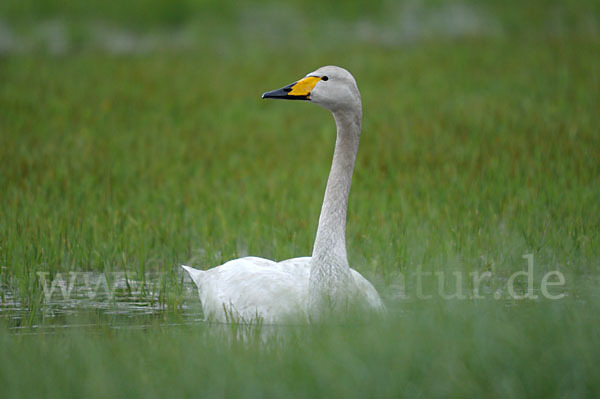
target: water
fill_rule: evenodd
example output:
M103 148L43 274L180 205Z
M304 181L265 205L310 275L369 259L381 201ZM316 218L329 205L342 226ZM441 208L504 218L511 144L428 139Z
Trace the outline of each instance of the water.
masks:
M99 327L120 328L142 328L155 325L186 324L199 323L203 318L202 311L195 287L189 281L184 284L178 306L167 306L159 291L162 275L155 273L147 273L142 281L125 277L125 273L114 273L110 276L98 273L72 273L64 276L58 274L51 280L42 278L42 288L38 298L30 303L23 303L18 295L6 285L1 286L2 294L0 298L0 324L5 324L11 330L16 332L33 331L46 332L66 328L88 328Z
M5 324L9 330L20 333L48 333L67 328L146 328L158 325L167 326L204 323L203 314L196 288L187 275L171 276L158 273L148 273L140 280L129 278L124 272L106 273L92 273L74 272L63 275L57 274L50 279L47 273L38 277L41 288L37 299L28 304L21 302L19 295L8 287L17 285L0 282L0 325ZM453 301L476 301L486 298L512 306L520 303L546 300L537 282L532 290L528 291L525 279L520 279L517 290L520 300L508 296L506 277L497 277L485 280L476 294L466 283L461 286L466 290L459 295L447 295L457 293L451 285L436 294L435 290L440 288L434 281L425 290L430 295L419 297L420 289L414 286L414 280L402 279L378 289L390 313L400 316L414 308L417 302L443 299ZM576 282L568 280L566 286L552 288L554 295L579 297L577 290L568 289ZM576 287L597 286L600 279L587 277L578 278ZM523 296L528 293L537 299L528 299ZM164 290L171 298L166 301ZM161 291L160 285L170 287Z

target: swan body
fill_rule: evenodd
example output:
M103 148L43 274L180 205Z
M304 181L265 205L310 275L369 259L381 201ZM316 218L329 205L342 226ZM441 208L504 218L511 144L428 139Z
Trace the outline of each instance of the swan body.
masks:
M278 262L258 257L245 257L231 260L220 266L205 271L183 266L197 286L205 317L209 320L224 322L254 322L259 318L263 324L279 324L310 320L308 308L310 265L311 257L299 257ZM374 287L359 272L350 269L357 288L358 300L376 309L382 309L382 304Z
M182 265L197 286L204 313L207 319L223 322L248 322L259 321L269 324L277 324L303 320L308 321L317 320L358 308L380 312L385 309L376 290L361 274L349 267L346 250L345 235L347 205L353 170L359 143L362 114L360 94L353 76L341 67L327 66L318 69L300 80L282 88L263 94L263 98L302 100L313 102L331 111L336 122L337 134L334 156L319 220L312 256L295 258L278 262L256 257L247 257L231 260L220 266L204 271Z

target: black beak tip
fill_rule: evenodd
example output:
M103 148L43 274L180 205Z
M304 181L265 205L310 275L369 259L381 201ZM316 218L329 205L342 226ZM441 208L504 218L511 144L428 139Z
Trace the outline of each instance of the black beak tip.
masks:
M297 100L308 100L308 96L302 95L289 95L292 85L283 88L263 93L261 97L263 99L276 99Z
M286 92L285 94L281 89L277 90L276 90L263 93L261 97L263 99L276 98L274 99L285 97Z

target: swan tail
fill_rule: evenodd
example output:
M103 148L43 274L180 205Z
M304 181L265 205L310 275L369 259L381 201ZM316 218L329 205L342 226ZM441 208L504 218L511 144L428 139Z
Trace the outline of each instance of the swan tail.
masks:
M205 272L206 271L196 269L189 266L183 265L180 266L187 272L194 283L198 288L200 286L200 282Z

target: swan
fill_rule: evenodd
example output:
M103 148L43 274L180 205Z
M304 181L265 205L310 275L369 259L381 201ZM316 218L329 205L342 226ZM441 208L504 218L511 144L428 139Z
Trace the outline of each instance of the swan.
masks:
M197 287L205 318L219 322L248 322L259 321L265 324L280 324L300 320L310 322L330 317L358 308L379 314L384 311L384 306L376 290L371 283L355 270L350 268L347 257L345 235L348 198L360 137L362 113L361 97L354 77L345 69L335 66L323 66L296 82L277 90L267 92L262 95L262 99L281 99L310 101L331 111L337 127L337 135L332 163L320 215L312 256L295 258L278 262L252 256L231 260L219 266L205 271L182 265Z

